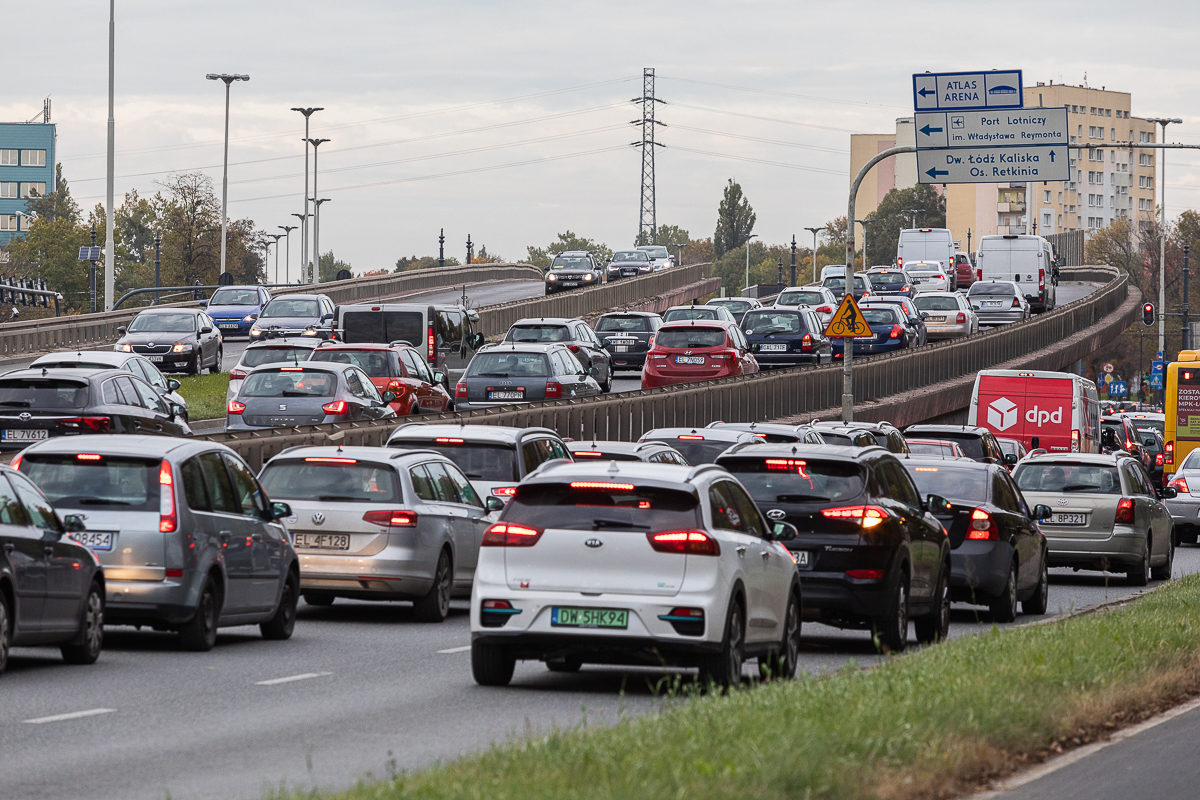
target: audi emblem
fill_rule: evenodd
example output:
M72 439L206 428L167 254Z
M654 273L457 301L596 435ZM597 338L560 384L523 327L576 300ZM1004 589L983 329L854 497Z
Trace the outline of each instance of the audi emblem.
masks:
M778 509L771 509L766 512L767 517L773 520L783 520L786 515L785 511Z
M591 548L600 548L603 544L602 540L595 538L591 538L585 541L585 545Z
M323 525L325 521L325 516L322 512L313 513L311 518L314 525Z

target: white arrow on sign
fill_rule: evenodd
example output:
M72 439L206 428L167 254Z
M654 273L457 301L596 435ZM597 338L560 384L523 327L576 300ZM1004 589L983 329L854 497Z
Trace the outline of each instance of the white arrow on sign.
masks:
M960 148L999 145L1069 144L1066 107L1015 110L1011 111L978 111L918 112L914 114L915 142L918 149L955 147Z
M918 182L922 184L957 183L994 183L1016 181L1066 181L1071 179L1067 145L1034 145L1030 146L946 148L917 150Z

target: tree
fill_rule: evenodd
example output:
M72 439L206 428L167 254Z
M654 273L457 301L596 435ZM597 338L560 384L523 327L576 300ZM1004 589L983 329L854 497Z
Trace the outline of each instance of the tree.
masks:
M681 243L685 244L690 241L690 234L685 230L675 225L663 225L657 227L655 241L651 241L651 237L646 231L641 231L635 241L635 246L654 244L660 244L665 246L676 245Z
M473 256L472 263L478 264L489 263L504 263L503 257L493 253L493 254L488 253L486 245L480 245L479 252Z
M332 250L319 256L319 273L321 282L327 282L336 280L337 273L343 269L352 271L351 265L348 263L335 258Z
M527 247L528 263L544 268L549 267L554 256L560 253L568 251L591 251L600 263L606 263L611 260L612 250L606 245L584 237L580 237L569 230L564 233L557 234L558 242L553 242L544 248Z
M922 184L902 189L892 189L885 196L871 216L873 222L867 225L866 235L868 248L867 257L876 264L890 264L896 255L900 230L912 227L912 215L903 209L920 209L922 213L917 214L917 222L922 227L946 227L946 205L945 196L938 193L932 185Z
M1142 255L1138 248L1133 226L1128 219L1116 218L1110 225L1095 232L1085 246L1085 264L1102 264L1117 267L1129 273L1133 282L1141 288L1143 280Z
M718 208L718 219L713 238L714 256L719 259L729 251L744 245L752 232L756 219L756 215L748 201L743 195L741 187L733 179L729 179Z
M55 190L43 197L30 197L26 204L27 212L40 219L44 218L48 221L63 219L73 222L78 222L80 215L80 209L71 196L68 184L64 177L61 163L56 163Z
M401 257L396 262L394 272L403 272L424 269L437 268L439 264L438 258L431 256L417 257L415 254L409 257ZM455 257L445 257L445 266L459 266L460 262Z

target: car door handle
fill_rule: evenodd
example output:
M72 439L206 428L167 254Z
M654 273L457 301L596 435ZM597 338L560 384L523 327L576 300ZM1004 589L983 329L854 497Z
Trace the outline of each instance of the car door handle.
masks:
M52 556L54 551L53 547L49 545L45 545L43 549L45 556Z
M747 549L744 545L736 547L736 551L740 557L744 557L745 553Z

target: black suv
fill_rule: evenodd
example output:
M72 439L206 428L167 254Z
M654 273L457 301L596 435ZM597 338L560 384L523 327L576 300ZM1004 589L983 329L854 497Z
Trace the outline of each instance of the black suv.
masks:
M949 629L951 547L946 532L932 511L942 512L950 503L937 495L922 496L897 457L880 447L852 448L807 445L765 444L751 449L740 445L721 455L716 461L740 481L770 521L787 521L798 529L798 536L786 544L800 570L805 618L844 628L873 629L878 647L897 652L907 645L909 619L913 617L918 641L925 643L945 638Z
M980 462L1000 464L1007 464L1004 452L993 433L986 428L977 426L937 424L917 424L904 428L904 437L949 440L958 443L967 457Z
M562 290L599 285L604 281L605 272L591 252L584 251L567 251L555 256L545 276L545 295L550 295Z
M595 325L596 334L601 340L605 349L611 354L613 369L641 370L651 343L663 323L660 314L646 312L614 312L601 315Z
M833 363L833 351L831 342L824 334L824 327L816 313L808 309L769 308L752 308L741 315L739 324L744 330L755 358L763 370L775 368Z
M903 454L909 453L908 444L900 430L888 422L864 422L855 421L849 422L829 421L825 422L815 421L812 426L819 431L838 429L852 429L866 431L872 435L876 444L894 453Z

